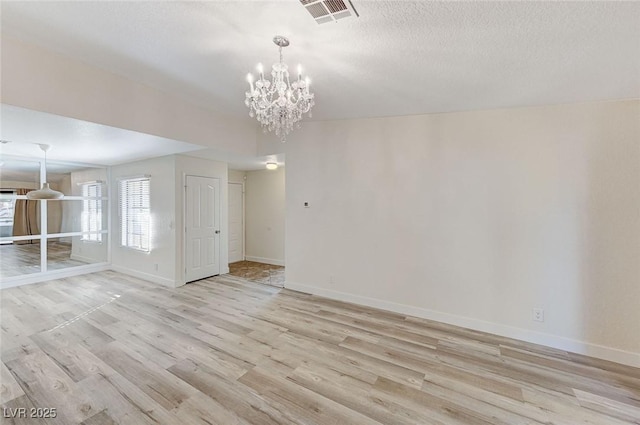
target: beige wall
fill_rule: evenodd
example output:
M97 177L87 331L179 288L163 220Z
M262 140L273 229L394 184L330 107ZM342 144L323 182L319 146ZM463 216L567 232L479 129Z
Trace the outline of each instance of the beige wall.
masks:
M255 155L257 150L255 127L246 120L229 117L222 111L215 111L192 104L179 97L67 57L3 35L1 40L2 72L1 87L2 103L135 131L201 145L227 152L245 155Z
M29 189L33 189L35 190L40 188L40 185L36 182L17 181L5 180L0 180L0 188L5 189L15 189L20 188ZM53 189L57 190L57 186L55 183L51 183L50 186Z
M287 287L403 312L607 358L640 366L640 101L623 101L373 119L304 123L295 140L287 143L287 202L286 243ZM532 307L545 309L545 322L532 321Z
M56 202L52 201L47 203L47 234L58 233L65 230L61 228L63 221L65 218L63 211L64 206L63 202ZM0 180L0 188L5 189L40 189L40 184L33 182L5 180ZM50 187L55 190L64 190L68 185L68 178L64 178L60 183L51 183ZM38 221L40 216L38 209Z
M228 172L228 182L231 183L244 183L246 175L246 172L241 170L235 170L229 169Z
M281 167L276 170L268 170L250 171L246 172L245 199L245 217L246 239L245 255L247 260L279 265L284 265L285 257L285 169Z

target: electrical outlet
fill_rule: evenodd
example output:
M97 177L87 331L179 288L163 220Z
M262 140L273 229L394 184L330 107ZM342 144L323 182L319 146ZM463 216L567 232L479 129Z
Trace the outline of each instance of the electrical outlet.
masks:
M532 313L533 313L532 316L533 320L539 322L544 322L544 310L541 308L533 308Z

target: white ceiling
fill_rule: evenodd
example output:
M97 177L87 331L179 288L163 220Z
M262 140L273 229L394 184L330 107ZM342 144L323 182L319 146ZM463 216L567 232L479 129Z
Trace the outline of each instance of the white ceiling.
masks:
M9 170L27 172L32 169L39 170L38 163L7 161L7 157L33 158L39 160L43 158L43 154L37 144L41 143L51 145L47 155L50 173L66 173L92 165L104 166L130 162L147 158L173 154L181 154L227 162L232 169L253 170L264 168L267 161L276 161L284 166L284 155L257 157L238 155L203 148L202 146L123 129L2 104L0 108L0 139L11 143L0 144L0 155L3 162L0 178L7 180L15 180L14 176L10 178Z
M640 96L640 2L508 2L352 1L361 17L318 25L298 1L132 2L2 2L2 31L12 36L82 60L86 62L176 94L211 109L247 116L244 100L246 74L260 61L268 64L277 60L277 49L270 40L276 34L289 35L292 45L285 50L285 61L294 66L300 61L312 78L317 101L313 119L338 119L508 107L636 97Z
M56 115L40 112L3 104L0 110L0 138L11 143L3 144L0 152L5 155L42 158L43 154L36 142L52 145L47 154L48 159L75 163L111 165L133 161L149 157L150 152L157 156L179 153L202 149L201 146L127 130Z

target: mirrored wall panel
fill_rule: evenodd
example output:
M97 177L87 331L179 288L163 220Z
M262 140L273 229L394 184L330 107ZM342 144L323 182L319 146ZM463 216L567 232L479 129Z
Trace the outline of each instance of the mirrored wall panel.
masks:
M48 161L45 174L41 175L41 162L0 153L0 281L36 273L53 271L108 261L108 169ZM64 196L61 200L40 201L27 199L27 193L40 188L40 180L46 180L52 189L62 192ZM42 250L40 236L46 241Z
M40 239L35 240L23 240L0 244L0 278L7 278L41 272L41 260Z
M89 239L88 235L59 238L51 238L47 240L47 270L58 270L66 268L104 262L107 262L107 235L103 234L100 242Z
M64 199L60 201L49 201L47 234L51 237L52 235L82 232L85 233L93 233L93 236L86 236L90 240L100 242L102 238L99 232L106 230L108 221L108 206L107 201L97 198L86 198L84 199Z

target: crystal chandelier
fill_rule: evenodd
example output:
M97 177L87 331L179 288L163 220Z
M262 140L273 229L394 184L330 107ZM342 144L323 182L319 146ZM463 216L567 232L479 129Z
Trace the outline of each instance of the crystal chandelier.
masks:
M271 81L264 78L262 63L258 65L258 78L254 86L254 79L252 74L248 74L247 79L251 89L246 94L245 104L250 110L249 115L257 118L265 132L273 130L280 138L284 143L287 135L292 131L295 123L296 128L300 128L300 121L306 112L311 117L310 111L314 104L314 94L309 92L310 81L308 77L303 80L301 67L299 64L297 80L290 83L288 66L283 63L282 49L290 44L288 39L282 36L275 36L273 41L279 48L279 62L272 65Z

